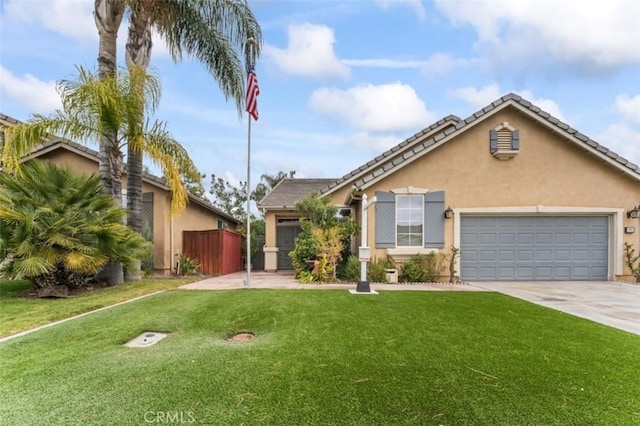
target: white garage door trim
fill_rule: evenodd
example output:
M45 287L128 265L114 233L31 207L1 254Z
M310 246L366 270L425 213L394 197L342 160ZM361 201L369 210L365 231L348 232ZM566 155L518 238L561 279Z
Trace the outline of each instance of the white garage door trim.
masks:
M555 215L580 216L605 215L609 216L609 253L608 280L614 280L615 275L622 275L622 259L623 254L622 250L623 232L624 208L592 207L574 207L540 206L510 207L459 208L454 209L454 246L459 248L461 243L460 240L460 232L461 216L511 216L524 215L522 216ZM456 270L460 272L461 266L459 256L456 262Z

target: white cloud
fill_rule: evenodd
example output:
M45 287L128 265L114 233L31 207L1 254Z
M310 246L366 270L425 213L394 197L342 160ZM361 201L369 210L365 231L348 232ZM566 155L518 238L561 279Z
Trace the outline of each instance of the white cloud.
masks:
M617 95L615 103L617 110L622 114L624 118L630 121L635 123L640 124L640 95L636 95L635 97L631 98L626 94L622 94L618 96Z
M550 61L602 68L613 67L640 62L640 51L637 47L637 41L640 37L640 2L633 0L613 0L602 2L579 0L535 0L523 1L501 0L470 1L465 0L436 0L436 5L453 23L475 27L478 37L478 47L489 47L495 56L505 58L532 57L537 62Z
M477 61L471 60L452 57L450 54L442 53L436 53L426 60L402 60L382 58L378 59L346 59L342 61L344 64L355 67L381 68L390 69L420 69L426 73L435 74L442 74L451 71L452 69L467 66Z
M452 92L453 96L457 97L464 100L476 109L481 109L497 99L502 95L498 84L493 83L478 89L472 86L468 86L456 89Z
M8 70L0 65L0 94L8 97L23 105L28 106L34 113L47 114L62 107L59 95L56 90L56 83L53 81L42 81L30 74L26 74L20 77L14 75Z
M373 134L361 131L353 134L348 137L348 142L360 149L370 151L374 153L381 153L398 144L402 139L390 134Z
M18 25L22 22L39 24L46 29L78 40L94 42L99 38L92 13L94 7L93 3L85 0L43 0L39 1L7 0L4 5L4 18L9 22Z
M288 29L288 45L284 50L265 43L264 50L265 56L271 58L280 69L289 74L307 76L319 78L337 77L346 78L350 75L349 67L338 59L333 49L335 41L333 30L325 26L306 23L299 25L291 25Z
M633 163L640 165L640 130L633 129L623 124L611 124L604 132L594 137L597 141Z
M399 5L408 7L414 11L419 19L421 20L425 19L426 15L426 11L423 4L422 5L422 0L376 0L376 4L383 9L387 9L391 6Z
M469 86L459 88L451 92L452 95L461 99L467 102L474 108L478 110L485 107L505 94L501 90L497 83L492 83L479 89ZM543 98L536 98L530 90L515 91L516 93L558 119L566 122L566 119L555 101Z
M397 82L393 83L375 86L370 84L359 85L345 91L332 88L322 88L314 91L311 96L310 107L314 113L340 121L344 121L349 125L359 130L378 132L387 132L413 130L425 127L433 121L433 114L427 110L425 104L411 86Z

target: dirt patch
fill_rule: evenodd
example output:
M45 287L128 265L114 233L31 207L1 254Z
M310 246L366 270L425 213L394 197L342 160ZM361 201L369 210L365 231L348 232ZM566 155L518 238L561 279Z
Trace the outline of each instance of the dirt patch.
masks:
M230 336L226 339L227 341L236 342L240 343L247 342L255 338L257 336L253 333L249 332L243 332L239 333L236 333Z

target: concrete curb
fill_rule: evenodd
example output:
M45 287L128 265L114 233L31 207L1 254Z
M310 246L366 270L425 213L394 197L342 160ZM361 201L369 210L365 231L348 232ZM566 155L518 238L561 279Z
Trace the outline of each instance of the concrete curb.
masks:
M165 292L167 290L161 290L156 292L145 295L139 296L135 298L127 300L111 305L100 308L71 317L43 325L38 327L1 338L0 339L0 343L30 334L37 331L83 317L102 311L148 297Z

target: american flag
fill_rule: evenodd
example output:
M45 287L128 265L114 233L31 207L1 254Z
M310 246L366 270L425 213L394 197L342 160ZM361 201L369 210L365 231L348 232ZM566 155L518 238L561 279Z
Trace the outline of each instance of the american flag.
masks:
M260 92L254 66L250 66L248 70L247 82L246 101L246 111L257 121L259 116L258 112L257 103L257 98Z

